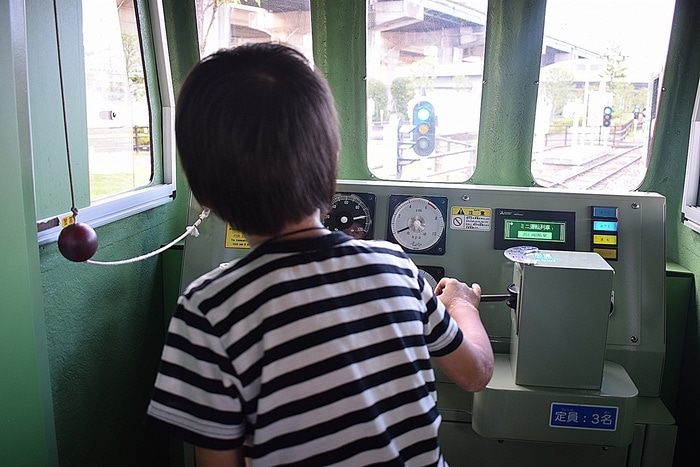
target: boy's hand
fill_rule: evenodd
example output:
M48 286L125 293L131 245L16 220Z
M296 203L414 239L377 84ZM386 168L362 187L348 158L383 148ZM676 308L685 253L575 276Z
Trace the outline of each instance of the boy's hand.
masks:
M435 293L448 310L460 304L470 305L475 308L478 308L481 295L481 288L479 284L475 283L470 287L466 284L455 279L449 278L443 278L436 287Z

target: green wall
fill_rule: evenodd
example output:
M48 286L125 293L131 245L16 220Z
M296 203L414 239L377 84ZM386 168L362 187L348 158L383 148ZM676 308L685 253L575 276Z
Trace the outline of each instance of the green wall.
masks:
M145 430L143 421L162 347L164 334L163 317L165 313L162 282L163 272L160 257L155 257L130 265L103 267L66 261L59 253L55 243L40 248L40 260L57 444L60 463L64 465L159 465L167 461L170 441ZM156 249L184 232L188 193L184 175L179 171L177 198L171 203L96 229L101 244L94 258L107 261L134 257ZM174 24L173 9L182 9L189 2L165 2L172 53L173 76L177 83L197 58L196 34L193 24Z
M325 74L336 100L341 132L342 144L339 171L340 178L355 179L368 179L373 178L365 162L367 134L366 105L366 71L365 54L366 2L349 0L310 0L312 18L314 57L315 64Z
M23 0L0 2L0 121L0 131L2 170L0 174L0 211L6 222L0 250L3 259L0 265L0 376L0 464L21 466L50 465L56 463L56 439L54 429L48 366L48 357L43 316L44 311L39 270L39 258L36 241L28 103L27 96L27 72Z
M53 31L42 27L51 11L51 1L27 2L20 0L0 2L0 131L3 169L0 173L0 197L7 230L1 249L4 260L0 269L0 372L0 464L16 466L69 465L84 466L164 465L168 462L169 440L148 432L142 424L162 346L164 308L162 263L158 257L130 265L103 267L69 262L61 256L55 243L37 247L35 197L45 197L58 190L44 175L40 190L34 181L32 155L48 154L52 146L65 157L61 142L49 131L33 131L32 122L47 119L63 134L58 84ZM179 172L177 198L171 203L96 229L100 245L94 259L113 260L137 256L157 248L184 232L188 192L183 173ZM194 5L189 2L164 1L170 39L173 74L176 84L197 58L196 33L193 18ZM46 58L39 77L28 62L28 36L32 30L31 38L44 37ZM64 66L70 70L78 69L74 47L63 54ZM59 155L33 161L37 164L59 164ZM71 10L70 1L60 1L59 10ZM75 92L76 81L68 80L67 93ZM47 98L31 100L32 94Z
M700 241L700 235L681 224L680 219L685 169L694 99L700 75L700 3L694 0L677 0L677 4L667 63L663 80L662 95L658 111L658 117L649 170L650 174L641 189L658 192L667 197L667 238L666 245L667 257L692 272L695 279L695 294L688 315L682 347L680 384L678 389L677 420L679 427L675 465L688 465L696 463L700 455L700 427L697 422L700 415L700 402L698 389L700 385L700 346L698 342L700 334Z

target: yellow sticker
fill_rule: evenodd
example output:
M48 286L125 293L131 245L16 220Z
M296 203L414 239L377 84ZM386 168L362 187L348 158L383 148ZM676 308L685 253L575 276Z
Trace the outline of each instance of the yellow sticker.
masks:
M226 230L225 243L225 248L242 249L249 249L250 245L240 231L232 228L230 224L227 224Z
M70 225L75 224L75 216L71 215L64 217L61 220L61 224L62 228L64 228Z
M617 245L617 235L606 235L594 234L593 237L593 244L598 245Z
M450 228L454 230L466 230L489 231L491 230L491 220L492 208L451 206L450 224Z

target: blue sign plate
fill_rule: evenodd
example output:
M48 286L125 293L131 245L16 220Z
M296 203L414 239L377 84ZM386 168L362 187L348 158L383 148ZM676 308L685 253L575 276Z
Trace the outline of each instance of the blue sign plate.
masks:
M571 404L551 403L549 427L592 430L615 431L616 429L618 413L618 407L610 406L598 406Z

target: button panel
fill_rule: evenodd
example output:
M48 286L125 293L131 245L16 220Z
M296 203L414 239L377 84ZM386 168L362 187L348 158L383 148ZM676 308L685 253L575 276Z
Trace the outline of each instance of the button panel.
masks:
M618 245L619 247L618 230L619 226L618 219L618 208L607 206L591 206L591 251L595 252L608 261L617 261L618 257Z

